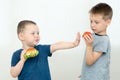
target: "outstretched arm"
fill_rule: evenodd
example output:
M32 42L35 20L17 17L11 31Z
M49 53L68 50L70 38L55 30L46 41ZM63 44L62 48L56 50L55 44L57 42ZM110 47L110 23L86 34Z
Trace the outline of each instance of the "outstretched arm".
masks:
M52 53L57 50L68 49L73 48L79 45L80 41L80 33L78 31L76 39L74 40L76 41L70 42L63 42L65 41L58 42L54 44L51 45L51 53Z

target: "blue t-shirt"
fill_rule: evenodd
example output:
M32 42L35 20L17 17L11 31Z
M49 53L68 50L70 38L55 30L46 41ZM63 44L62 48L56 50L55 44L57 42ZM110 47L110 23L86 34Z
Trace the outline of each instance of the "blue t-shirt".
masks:
M100 52L104 53L100 56L100 57L95 63L90 66L89 67L86 63L86 57L84 57L82 69L81 80L110 80L109 74L109 70L110 58L110 50L111 52L109 37L107 35L103 36L101 35L93 34L94 39L93 43L92 47L93 45L93 51Z
M51 80L51 78L49 68L48 60L48 56L49 56L53 55L50 53L50 45L38 45L34 47L39 51L39 55L33 58L31 58L27 60L26 61L24 64L23 68L21 72L18 77L18 80ZM23 49L20 49L15 52L14 53L12 57L11 64L11 66L14 66L19 62L21 53Z

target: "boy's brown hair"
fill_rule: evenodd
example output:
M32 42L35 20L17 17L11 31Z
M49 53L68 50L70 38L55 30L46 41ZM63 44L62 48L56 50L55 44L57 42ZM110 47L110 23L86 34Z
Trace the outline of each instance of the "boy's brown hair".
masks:
M36 26L36 23L30 20L22 20L24 21L20 21L18 24L17 29L17 34L19 34L19 33L24 31L26 25L31 24L35 24Z
M109 4L103 3L98 3L98 4L92 7L89 12L91 14L98 14L102 15L104 20L111 19L112 19L113 12L111 6L107 5Z

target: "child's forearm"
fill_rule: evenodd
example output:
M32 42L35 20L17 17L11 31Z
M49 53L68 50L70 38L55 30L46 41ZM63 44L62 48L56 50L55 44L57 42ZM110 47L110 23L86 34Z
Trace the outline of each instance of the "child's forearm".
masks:
M59 42L57 43L56 44L56 49L60 50L61 49L66 49L73 48L77 45L73 42Z
M68 49L73 48L77 46L79 45L77 45L73 42L57 42L59 43L52 44L51 47L51 52L53 52L57 50Z
M87 47L86 50L86 63L87 65L91 65L95 63L99 58L102 54L102 52L97 52L92 50L92 45L91 47Z
M21 60L15 65L17 66L11 67L11 68L10 72L13 78L14 76L14 78L17 77L19 75L23 67L25 61Z
M57 50L67 49L72 48L73 48L79 45L80 41L80 33L78 31L76 39L74 40L76 41L70 42L64 42L64 41L53 44L52 44L50 49L51 53L52 53Z
M94 57L92 49L92 45L91 47L86 47L86 64L88 65L92 65L93 63L93 59Z

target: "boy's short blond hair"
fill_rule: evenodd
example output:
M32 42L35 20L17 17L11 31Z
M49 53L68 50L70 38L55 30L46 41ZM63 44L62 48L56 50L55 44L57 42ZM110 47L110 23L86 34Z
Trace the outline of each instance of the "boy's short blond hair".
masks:
M98 3L98 4L92 7L89 12L91 14L98 14L102 15L104 20L111 19L112 19L113 12L111 6L107 5L109 4L103 3Z
M20 21L18 24L17 29L17 34L19 34L19 33L24 31L26 25L31 24L37 25L36 24L36 23L30 20L22 20L24 21Z

